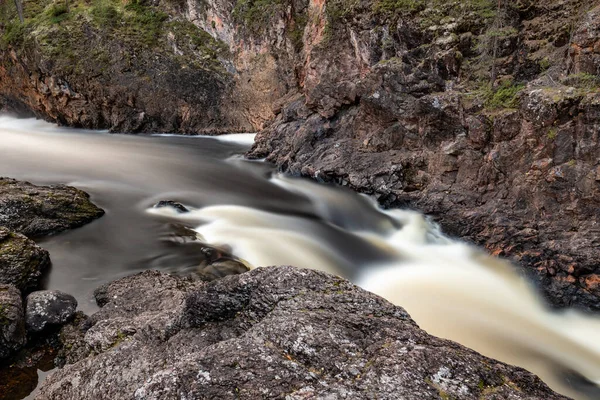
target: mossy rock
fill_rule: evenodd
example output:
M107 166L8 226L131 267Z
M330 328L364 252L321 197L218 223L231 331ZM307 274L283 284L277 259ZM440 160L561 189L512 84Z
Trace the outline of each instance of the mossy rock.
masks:
M8 357L23 346L25 342L24 313L20 291L13 286L0 284L0 360L4 359Z
M54 234L69 229L81 226L103 215L104 211L91 202L87 193L72 187L62 185L54 186L39 186L6 178L0 178L0 225L30 237L36 237Z
M50 260L48 252L35 244L33 241L20 234L11 231L3 227L0 227L0 284L5 284L12 285L21 290L26 291L34 289L38 286L43 270L47 268L50 264ZM2 314L0 309L0 325L3 320Z

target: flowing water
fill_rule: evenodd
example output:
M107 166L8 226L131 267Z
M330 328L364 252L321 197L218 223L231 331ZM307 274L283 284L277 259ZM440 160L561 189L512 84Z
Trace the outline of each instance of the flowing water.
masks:
M370 198L342 189L279 175L266 163L245 161L240 155L252 144L252 135L233 135L217 138L169 136L128 136L60 128L35 120L18 120L0 115L0 175L41 184L66 183L90 192L93 201L107 211L105 216L81 228L41 240L41 245L50 251L53 264L44 286L76 295L81 310L90 313L96 309L91 293L101 284L149 268L178 273L204 273L208 262L204 247L209 246L221 253L230 252L250 267L287 264L339 274L405 308L426 331L438 336L452 339L489 356L533 371L557 391L581 400L600 399L600 363L600 319L572 311L550 312L535 290L506 263L458 241L447 238L420 213L404 210L381 211ZM191 210L182 214L172 207L153 208L161 200L176 200ZM223 255L214 265L233 258Z

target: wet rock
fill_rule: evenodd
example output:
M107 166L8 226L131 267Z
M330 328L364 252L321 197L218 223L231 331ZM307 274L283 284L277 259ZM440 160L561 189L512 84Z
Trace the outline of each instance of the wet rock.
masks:
M164 201L160 201L153 207L155 208L170 207L174 209L180 213L184 213L189 212L189 209L182 204L178 202L169 200L162 200Z
M74 317L77 306L77 301L72 295L56 290L44 290L30 293L26 299L25 319L27 331L31 333L38 333L48 328L63 325Z
M276 398L428 399L441 398L480 399L566 399L554 393L532 374L484 357L453 342L432 337L420 329L402 309L341 279L321 272L285 267L261 268L208 283L200 283L151 271L118 280L99 289L95 294L102 309L87 321L66 326L61 333L65 352L76 348L66 366L46 378L36 399L193 399Z
M0 360L5 359L24 345L26 339L25 332L23 306L20 292L15 286L0 284Z
M250 270L250 266L248 265L242 260L234 256L230 252L216 248L210 247L202 247L201 251L205 258L198 267L197 272L203 280L209 281L221 278L225 276L234 275L244 273Z
M48 252L35 244L33 241L20 234L12 232L5 228L0 226L0 284L9 284L14 286L23 291L35 289L38 285L42 273L50 264L50 260Z
M39 186L26 182L21 182L8 178L0 178L0 225L30 237L35 237L54 234L69 229L81 226L103 215L104 211L96 206L90 201L87 193L72 187L63 185L47 186Z

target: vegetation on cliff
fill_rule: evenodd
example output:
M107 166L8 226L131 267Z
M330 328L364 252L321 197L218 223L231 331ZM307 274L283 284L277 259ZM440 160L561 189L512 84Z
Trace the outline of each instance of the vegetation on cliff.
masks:
M227 46L217 40L187 21L172 18L160 8L145 4L137 0L123 2L110 0L76 1L69 4L50 0L36 0L27 3L24 11L25 23L19 22L15 8L5 3L0 23L4 26L0 42L0 46L26 50L33 48L39 49L41 55L55 61L63 72L86 73L92 65L87 63L92 60L96 67L94 72L101 74L108 72L110 63L115 56L125 58L125 63L129 65L135 62L136 54L146 49L174 59L181 64L223 72L223 66L218 58L227 53ZM92 54L89 54L91 40L94 44ZM121 48L118 54L114 54L117 46Z

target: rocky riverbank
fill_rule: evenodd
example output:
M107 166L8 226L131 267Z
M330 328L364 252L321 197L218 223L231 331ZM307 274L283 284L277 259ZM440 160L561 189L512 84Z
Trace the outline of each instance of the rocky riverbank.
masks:
M3 398L22 398L35 388L37 381L37 368L47 369L53 366L56 331L74 317L77 303L73 296L57 291L38 290L43 274L51 265L49 253L30 239L56 233L83 225L103 215L104 211L93 204L86 193L69 186L39 186L6 178L0 178L0 392Z
M287 267L269 267L205 283L149 271L119 280L98 289L95 297L103 309L88 318L82 318L63 328L60 334L62 349L60 357L66 365L49 376L40 389L37 399L165 399L304 398L459 399L561 399L530 373L489 359L452 342L435 338L420 330L402 309L341 279L324 273Z
M41 186L2 177L0 188L0 221L14 231L0 226L0 390L5 399L21 399L39 385L35 399L57 399L282 398L364 398L451 399L562 399L530 372L489 359L450 341L438 339L421 330L404 310L334 275L289 267L268 267L207 282L148 270L99 287L94 294L101 311L89 316L77 311L77 302L71 295L54 290L38 290L41 273L51 264L48 253L23 234L33 238L78 226L102 215L103 211L90 202L88 194L68 186ZM38 382L38 369L46 371L57 368L42 382ZM187 211L180 203L160 202L157 206L174 206L181 211Z

